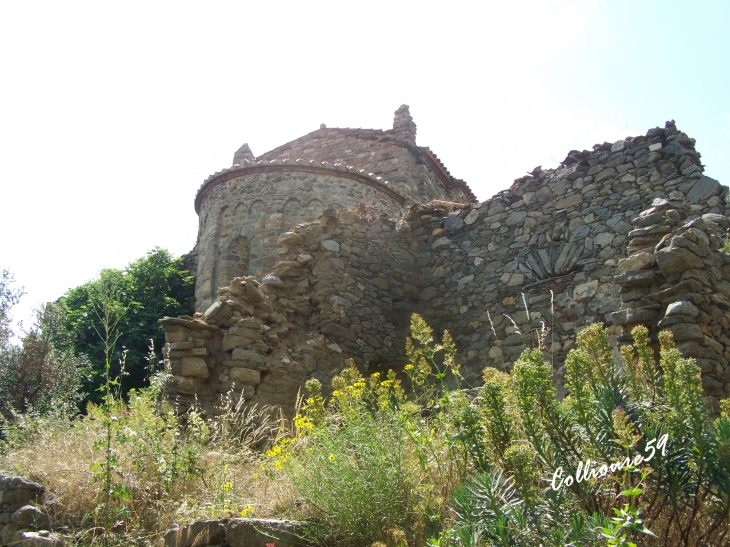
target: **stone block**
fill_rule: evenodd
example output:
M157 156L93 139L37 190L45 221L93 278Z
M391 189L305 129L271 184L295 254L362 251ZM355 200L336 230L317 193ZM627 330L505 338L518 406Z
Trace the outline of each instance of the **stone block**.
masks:
M582 205L584 199L582 194L574 194L574 195L564 198L558 201L555 206L556 209L569 209L577 207Z
M295 232L285 232L278 237L277 243L280 245L297 245L302 244L304 240L300 235Z
M18 529L35 530L47 529L49 525L49 520L48 516L35 506L31 505L25 505L17 510L12 514L11 521Z
M206 361L200 357L184 357L182 360L181 375L187 377L192 377L204 379L208 378L210 374Z
M667 328L673 335L675 342L690 341L704 341L705 335L700 327L693 323L682 323L668 326Z
M181 376L173 376L170 386L171 391L186 394L192 394L195 389L195 385L193 381L189 378Z
M256 304L267 300L266 296L251 282L247 282L245 286L245 292L246 296L251 303Z
M657 310L648 308L635 308L622 310L609 314L609 320L616 325L625 325L634 324L652 321L658 316Z
M169 343L169 349L172 351L179 351L191 349L194 347L194 343L191 341L179 341L175 342Z
M353 342L357 341L357 337L354 332L336 323L325 323L320 330L322 334L337 336Z
M701 269L704 264L701 258L687 249L676 247L665 247L655 253L656 260L663 275L667 277L672 274L677 273L681 273L690 269Z
M235 348L232 353L232 361L241 361L246 363L257 364L263 364L266 360L265 356L262 355L253 351L243 349L239 348Z
M215 545L224 543L226 536L226 521L216 520L207 520L194 522L168 531L164 534L164 539L165 547L205 547L209 545Z
M47 531L28 531L20 533L20 547L64 547L64 540L58 536Z
M165 330L165 341L168 343L183 342L187 340L187 334L184 329L180 328L176 330Z
M337 241L330 239L326 239L321 242L322 248L328 251L339 253L340 251L340 245Z
M691 203L698 204L709 198L717 195L722 191L722 187L718 181L706 176L702 176L694 185L691 190L687 194L687 200Z
M457 230L462 227L465 223L464 219L462 219L457 215L447 217L444 223L444 228L447 230Z
M25 505L38 502L45 491L43 486L27 479L7 474L0 472L0 502L5 508L9 508L13 511Z
M686 315L692 317L697 317L699 314L699 309L690 302L688 301L678 301L668 305L665 314L667 316L675 315L679 314Z
M474 223L478 218L479 214L479 210L477 209L472 209L467 215L464 220L465 224L470 225ZM527 203L527 200L524 201Z
M655 278L655 272L652 270L639 270L637 271L626 271L623 273L614 277L614 283L615 283L624 287L641 287L653 285Z
M229 374L230 380L237 383L252 385L258 385L261 380L259 371L246 368L236 367L238 368L231 368Z
M523 211L515 211L510 214L505 221L504 224L509 227L523 224L527 216L527 212Z
M226 543L232 547L264 547L268 544L273 543L278 547L294 547L306 545L308 543L303 539L306 524L294 521L266 519L231 519L227 525L226 536Z
M646 270L652 267L656 261L655 254L647 252L640 252L626 258L619 260L618 265L618 269L621 274L629 271Z
M607 168L598 173L595 177L594 180L595 183L599 183L604 180L610 177L614 174L616 173L616 169L612 168Z
M439 247L448 245L451 243L451 239L447 237L444 236L437 239L431 244L431 248L434 249L439 248Z
M594 280L587 283L582 284L575 287L573 293L573 300L578 301L589 298L592 298L596 295L599 283L599 280Z
M236 348L243 348L250 347L256 340L260 339L260 335L255 339L251 337L247 337L239 336L232 334L230 330L224 337L223 341L222 350L225 351L230 351Z

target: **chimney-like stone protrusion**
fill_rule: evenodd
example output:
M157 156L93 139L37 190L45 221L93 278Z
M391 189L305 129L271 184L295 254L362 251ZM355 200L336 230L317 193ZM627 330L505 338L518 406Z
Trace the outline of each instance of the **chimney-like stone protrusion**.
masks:
M397 139L415 147L416 143L416 126L410 114L408 105L402 105L395 111L393 130Z
M235 153L233 159L233 164L240 164L247 160L252 161L256 159L252 152L248 144L244 143Z

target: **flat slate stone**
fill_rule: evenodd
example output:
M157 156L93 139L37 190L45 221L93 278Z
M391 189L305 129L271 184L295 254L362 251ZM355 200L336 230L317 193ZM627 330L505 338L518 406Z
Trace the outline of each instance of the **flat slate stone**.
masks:
M722 188L719 182L712 178L706 176L702 176L687 194L687 200L691 203L698 204L709 198L717 195L721 192Z
M337 242L331 239L326 239L328 240L323 240L321 244L323 248L332 252L339 252L340 250L340 244Z
M307 524L295 521L267 519L233 519L227 524L226 537L226 543L232 547L264 547L268 544L274 543L278 547L292 547L308 544L303 536Z
M614 279L615 283L624 287L630 287L649 286L654 282L655 276L655 272L652 270L640 270L638 271L627 271L620 275L615 276Z
M653 309L641 308L636 308L634 309L626 309L611 313L609 317L613 324L618 325L623 325L647 322L655 319L657 315L657 311Z

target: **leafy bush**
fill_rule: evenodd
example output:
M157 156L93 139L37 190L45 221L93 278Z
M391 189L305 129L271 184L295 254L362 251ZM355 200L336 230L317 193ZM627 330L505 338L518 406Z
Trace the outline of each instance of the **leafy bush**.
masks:
M316 380L307 382L308 397L302 413L295 417L292 431L268 452L270 469L283 471L289 478L314 519L320 523L318 540L344 545L370 545L374 542L424 544L426 534L436 532L448 510L446 504L454 487L462 481L469 469L469 442L481 440L473 431L476 416L463 391L448 392L448 382L459 383L454 344L446 332L441 344L434 344L431 330L418 315L412 317L412 339L408 340L407 351L412 362L405 368L413 389L413 397L409 400L394 373L390 370L385 378L374 372L367 381L352 363L332 382L333 392L326 404L321 394L321 387Z
M668 333L660 333L656 349L643 326L633 329L634 345L621 348L619 360L609 344L607 332L600 324L587 327L566 360L566 399L557 400L552 368L539 349L526 349L510 374L488 367L481 389L462 390L455 347L447 331L439 344L423 319L414 314L406 350L409 360L402 375L374 373L366 379L352 363L333 380L331 396L325 397L319 381L309 380L299 413L290 424L263 410L230 403L222 416L204 421L194 412L182 418L160 401L165 375L154 376L151 388L131 391L126 403L108 379L103 401L75 420L59 414L22 414L7 431L9 439L1 448L0 465L42 482L58 496L53 522L87 530L77 537L79 544L96 541L90 536L102 530L106 542L150 544L176 522L231 516L283 516L310 519L310 538L321 544L382 547L433 546L601 546L636 545L698 546L727 544L730 521L730 400L720 401L721 416L712 419L703 394L699 370L692 360L681 358Z

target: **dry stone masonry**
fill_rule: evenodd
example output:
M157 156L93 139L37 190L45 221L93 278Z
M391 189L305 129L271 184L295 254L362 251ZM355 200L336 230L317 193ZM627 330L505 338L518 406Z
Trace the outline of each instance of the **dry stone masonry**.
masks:
M49 523L49 518L44 511L41 504L45 493L44 487L32 481L0 471L0 546L5 547L13 546L24 547L63 547L64 542L58 535L50 532Z
M717 398L730 395L730 255L723 250L730 211L727 188L705 175L693 141L671 122L642 136L594 146L592 151L571 151L557 169L544 170L539 167L487 201L477 203L465 182L454 179L428 148L415 146L415 126L406 107L398 109L392 131L323 128L254 159L247 144L236 153L233 167L206 180L195 201L202 223L197 245L197 313L192 317L164 318L173 379L171 394L184 406L197 401L214 414L226 396L281 406L291 413L296 395L307 379L318 378L326 387L350 357L364 371L382 367L400 368L411 313L421 313L437 333L449 328L456 342L466 383L477 384L486 365L508 370L524 349L542 339L556 366L556 381L561 382L563 360L581 329L594 321L607 323L614 344L628 342L630 328L641 322L652 330L671 329L683 354L697 359L708 395Z

